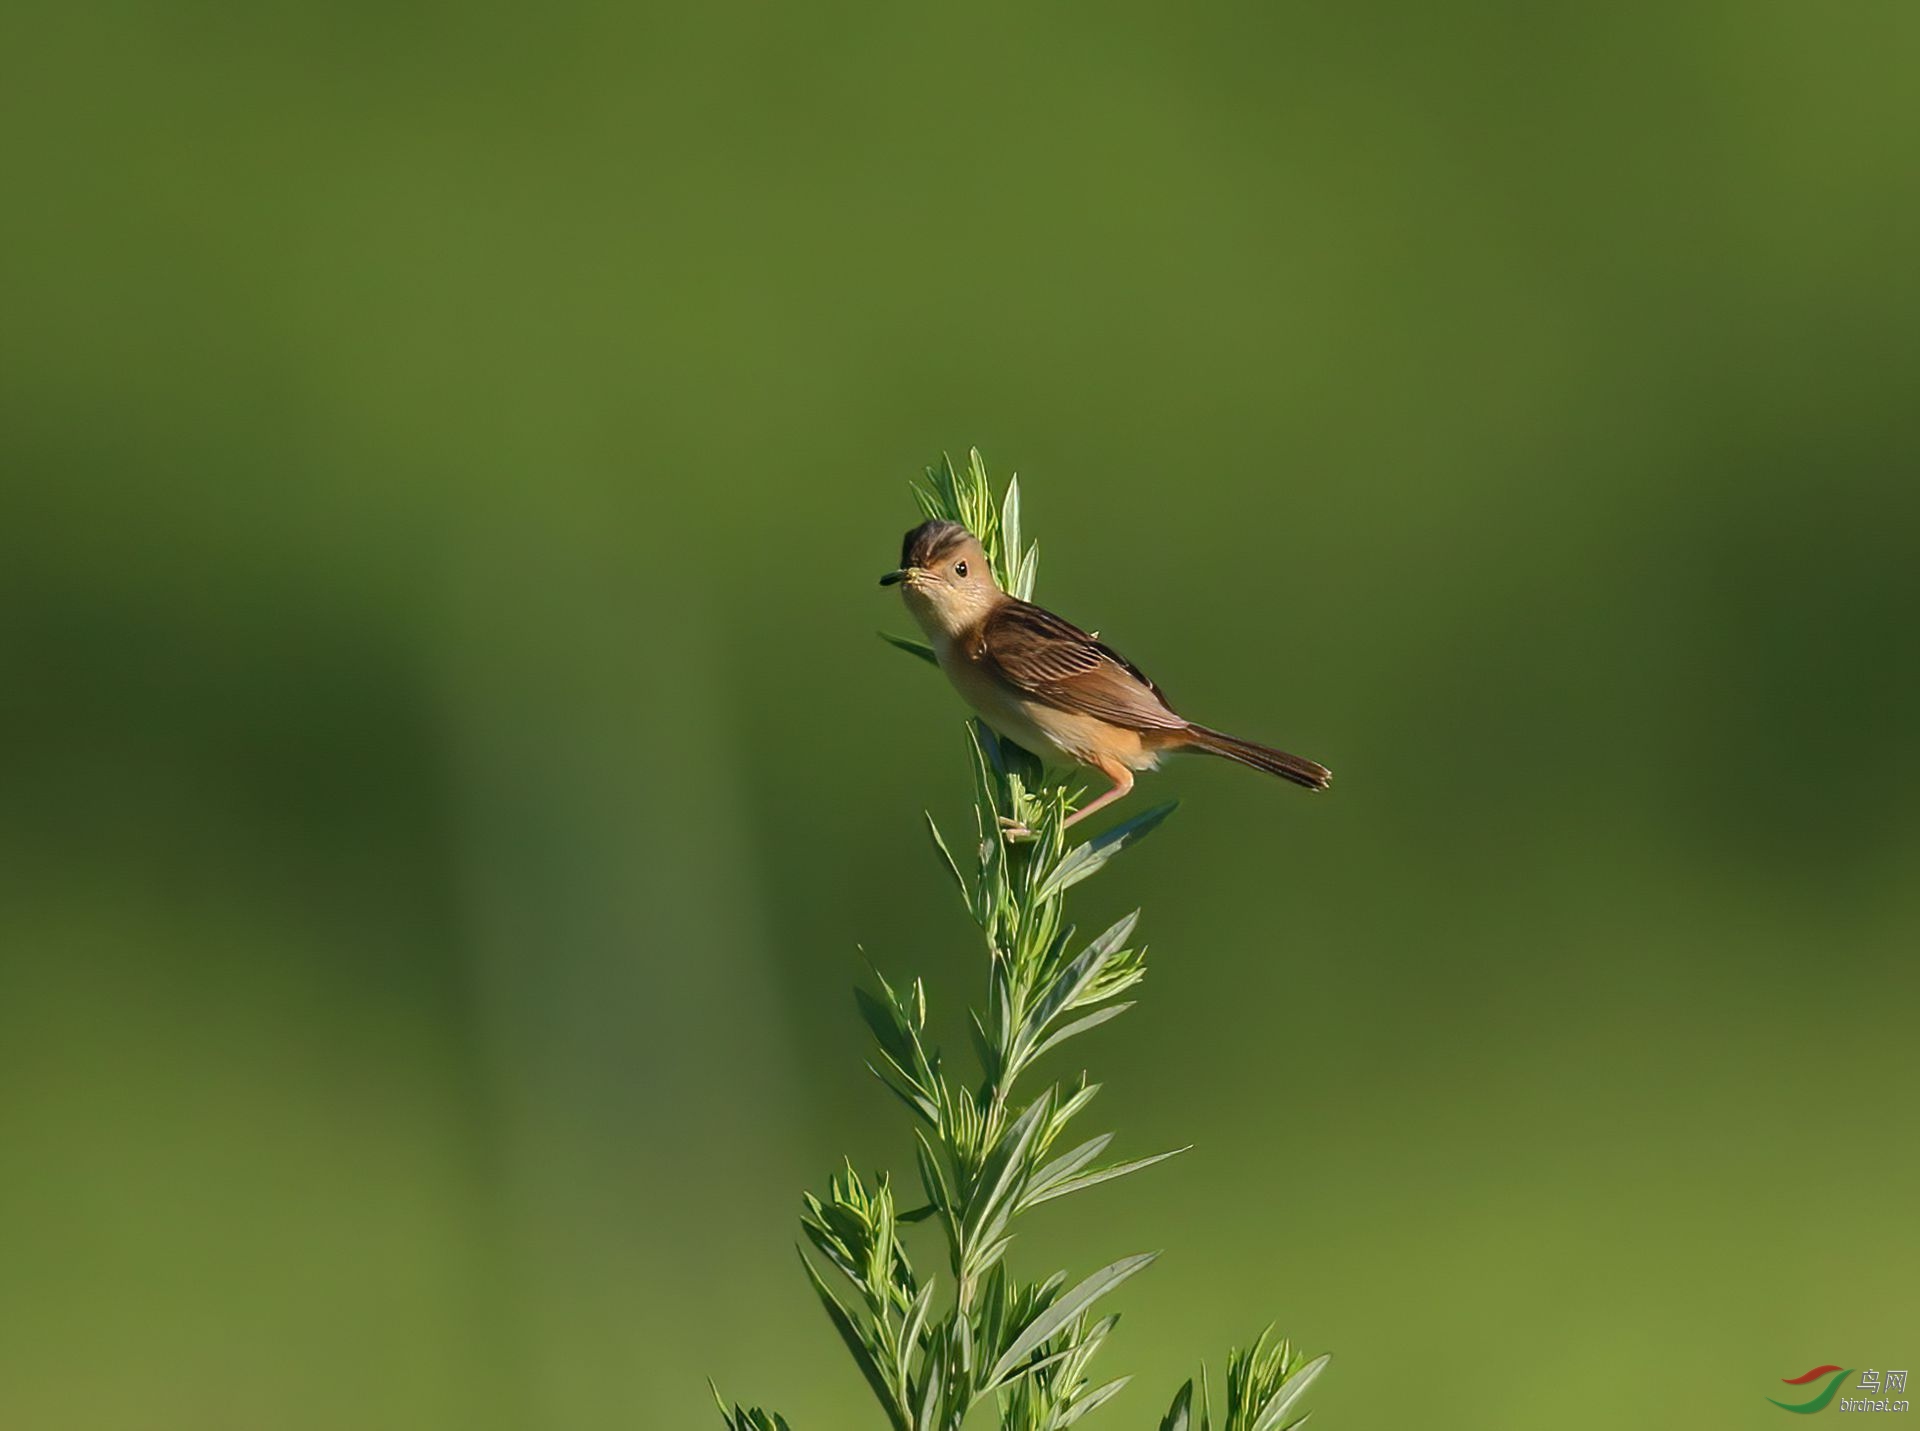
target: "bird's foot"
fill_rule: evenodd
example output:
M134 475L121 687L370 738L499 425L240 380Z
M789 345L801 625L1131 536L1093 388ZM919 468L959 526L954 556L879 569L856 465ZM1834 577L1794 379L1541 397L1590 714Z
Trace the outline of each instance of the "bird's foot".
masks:
M1003 838L1010 842L1015 842L1033 838L1033 830L1022 822L1009 816L999 816L998 823Z

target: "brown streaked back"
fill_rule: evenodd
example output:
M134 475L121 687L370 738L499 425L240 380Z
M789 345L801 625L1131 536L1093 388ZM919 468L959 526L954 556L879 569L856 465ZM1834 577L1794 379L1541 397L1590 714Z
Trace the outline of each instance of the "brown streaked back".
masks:
M1118 653L1069 622L1036 605L1011 598L998 605L981 624L975 645L980 660L991 665L1007 682L1030 697L1059 710L1086 715L1137 731L1182 731L1188 723L1172 709L1155 684Z

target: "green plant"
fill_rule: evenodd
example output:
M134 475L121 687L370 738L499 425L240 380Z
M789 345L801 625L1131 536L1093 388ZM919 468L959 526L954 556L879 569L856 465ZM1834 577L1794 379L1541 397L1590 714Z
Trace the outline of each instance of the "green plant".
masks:
M878 1045L872 1070L912 1114L922 1201L903 1211L885 1174L866 1181L848 1165L822 1196L806 1195L801 1227L815 1255L801 1254L807 1276L894 1431L958 1431L976 1406L993 1404L1003 1431L1063 1431L1115 1395L1129 1378L1096 1382L1090 1365L1118 1318L1094 1313L1100 1299L1154 1261L1154 1252L1122 1257L1070 1286L1063 1273L1030 1283L1008 1271L1006 1256L1016 1218L1035 1206L1144 1169L1185 1149L1119 1162L1103 1161L1113 1136L1104 1133L1070 1145L1066 1133L1099 1091L1085 1077L1026 1090L1022 1082L1045 1055L1133 1007L1121 998L1145 977L1145 950L1134 941L1137 911L1083 942L1065 916L1066 894L1160 824L1174 805L1159 806L1071 847L1064 826L1078 792L1047 776L1033 757L976 722L968 728L976 840L968 874L929 815L931 843L984 939L988 956L986 1003L970 1017L980 1076L970 1087L949 1074L927 1034L927 996L920 979L898 989L875 970L876 991L856 990L859 1008ZM1022 547L1017 477L997 502L977 450L963 471L946 461L913 490L925 515L962 521L981 538L1003 587L1028 597L1037 574L1038 545ZM1263 1333L1251 1350L1228 1357L1223 1431L1285 1431L1306 1421L1297 1404L1329 1359L1308 1360ZM1161 1423L1162 1431L1213 1431L1204 1371L1199 1408L1189 1380ZM917 1269L902 1239L903 1228L933 1222L945 1246L945 1276ZM730 1431L789 1431L782 1417L719 1402ZM1001 835L1003 817L1028 827L1033 837L1014 843ZM931 657L920 643L888 636L895 645Z

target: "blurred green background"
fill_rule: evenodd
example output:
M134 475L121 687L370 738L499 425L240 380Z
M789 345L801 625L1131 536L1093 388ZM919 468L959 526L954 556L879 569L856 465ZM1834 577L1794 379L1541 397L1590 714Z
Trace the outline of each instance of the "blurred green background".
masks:
M815 1431L876 1421L792 1257L798 1194L837 1165L910 1167L904 1118L862 1068L856 941L888 972L925 971L947 1030L982 977L971 933L922 842L920 810L957 822L967 800L960 707L937 677L874 639L906 618L874 582L913 516L904 483L944 447L1022 474L1045 600L1120 645L1200 718L1324 759L1340 781L1320 800L1216 762L1178 763L1143 786L1183 811L1084 901L1088 921L1144 904L1154 970L1142 1008L1082 1046L1125 1154L1196 1142L1188 1158L1034 1217L1014 1261L1034 1273L1163 1246L1104 1362L1138 1379L1098 1424L1152 1426L1181 1378L1268 1320L1337 1361L1316 1395L1326 1427L1771 1426L1781 1376L1920 1361L1916 1011L1920 219L1912 5L915 8L29 3L0 15L0 749L0 1426L63 1431L490 1431L715 1426L704 1376Z

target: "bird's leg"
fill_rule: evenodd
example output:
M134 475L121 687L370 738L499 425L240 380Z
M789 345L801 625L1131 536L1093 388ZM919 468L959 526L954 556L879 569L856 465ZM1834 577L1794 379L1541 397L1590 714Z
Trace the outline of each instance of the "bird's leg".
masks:
M1134 783L1133 773L1128 767L1109 757L1099 757L1092 762L1093 766L1113 782L1112 787L1090 803L1076 812L1067 819L1065 825L1070 826L1105 806L1126 796L1132 790Z

